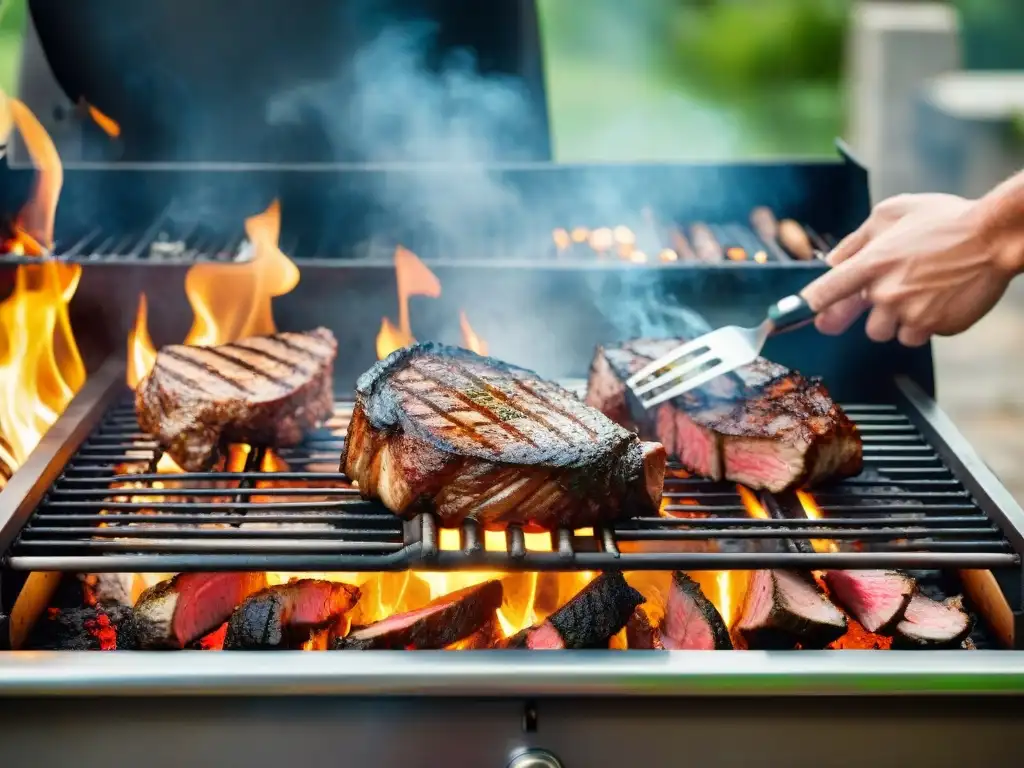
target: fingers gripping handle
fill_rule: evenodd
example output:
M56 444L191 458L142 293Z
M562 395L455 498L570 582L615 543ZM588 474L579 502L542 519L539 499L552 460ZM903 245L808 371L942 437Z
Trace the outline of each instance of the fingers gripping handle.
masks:
M768 317L772 324L772 333L780 333L800 328L814 320L816 313L802 296L794 294L784 297L769 308Z

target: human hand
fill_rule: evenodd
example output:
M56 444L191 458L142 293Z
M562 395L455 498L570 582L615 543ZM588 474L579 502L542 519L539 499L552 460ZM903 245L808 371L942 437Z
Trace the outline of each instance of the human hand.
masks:
M828 334L841 334L870 306L866 334L875 341L884 342L896 337L906 346L920 346L933 335L952 335L964 331L986 314L1002 295L1019 267L989 227L985 209L978 201L943 194L899 195L877 205L866 222L837 246L827 259L834 268L804 289L802 295L819 314L815 322L819 330Z

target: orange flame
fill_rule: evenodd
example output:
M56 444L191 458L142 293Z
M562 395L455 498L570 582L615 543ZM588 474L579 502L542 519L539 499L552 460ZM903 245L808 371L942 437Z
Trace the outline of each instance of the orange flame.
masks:
M487 355L489 352L489 344L477 334L470 325L464 311L460 311L460 324L462 336L462 343L465 348L482 355Z
M414 295L422 295L437 299L441 294L441 285L439 280L427 266L412 252L398 245L394 256L399 306L399 321L397 329L386 317L382 319L381 329L377 336L376 347L378 359L383 359L396 350L415 343L415 339L412 333L409 312L409 298Z
M750 516L755 518L768 519L769 515L752 491L746 487L741 485L737 485L737 489L743 505Z
M807 518L816 520L823 519L824 515L811 495L805 491L797 491L797 496L804 512ZM812 539L810 543L815 550L819 552L838 552L839 548L838 544L835 540L819 539Z
M0 432L9 447L9 458L16 464L22 463L85 380L85 370L70 324L68 306L76 290L81 273L79 266L47 261L36 265L19 266L15 274L13 291L0 305ZM22 246L22 253L37 255L52 247L55 215L63 178L63 169L55 146L43 127L22 102L11 98L7 103L11 121L21 134L37 172L34 192L17 216L15 244Z
M299 268L279 249L280 207L276 199L265 211L246 220L245 229L253 254L251 260L243 264L196 264L188 270L185 280L185 292L194 314L193 324L184 342L189 345L217 345L252 336L272 334L277 330L272 311L272 298L286 294L295 288L299 280ZM135 327L129 336L128 345L129 370L128 382L133 388L148 373L155 359L156 351L148 332L145 296L140 301Z
M745 250L741 247L731 247L726 250L726 255L729 260L736 261L743 261L747 259Z
M94 106L90 104L83 97L79 103L85 110L94 123L111 138L118 138L121 133L121 127L117 122Z

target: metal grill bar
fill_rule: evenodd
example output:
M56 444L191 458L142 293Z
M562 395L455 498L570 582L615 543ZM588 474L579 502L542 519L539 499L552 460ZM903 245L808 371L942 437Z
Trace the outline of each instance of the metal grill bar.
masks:
M762 497L773 514L751 515L736 486L690 477L675 468L667 479L661 516L637 518L594 529L533 534L514 527L502 533L485 532L472 520L449 538L429 514L404 522L375 502L365 501L337 468L352 404L337 402L333 419L299 446L271 454L261 447L249 450L242 470L167 474L155 471L161 455L152 440L138 428L131 404L119 386L92 404L96 425L59 469L59 476L22 526L11 533L7 564L16 570L159 571L226 569L316 570L485 569L501 570L795 568L989 568L1019 565L1019 558L997 525L945 463L946 447L926 437L904 407L850 404L845 410L868 437L862 476L814 492L823 519L807 519L796 496ZM794 540L832 540L839 551L822 552L786 546ZM274 463L284 472L261 471Z

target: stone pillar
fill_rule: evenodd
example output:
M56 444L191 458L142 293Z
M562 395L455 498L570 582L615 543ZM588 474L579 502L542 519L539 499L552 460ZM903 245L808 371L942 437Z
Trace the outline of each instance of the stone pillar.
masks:
M848 80L850 91L848 104L851 144L870 170L872 198L876 201L901 192L920 191L922 182L917 166L917 154L914 150L916 109L919 91L927 79L959 68L958 19L951 5L928 2L860 2L854 5L849 44Z

